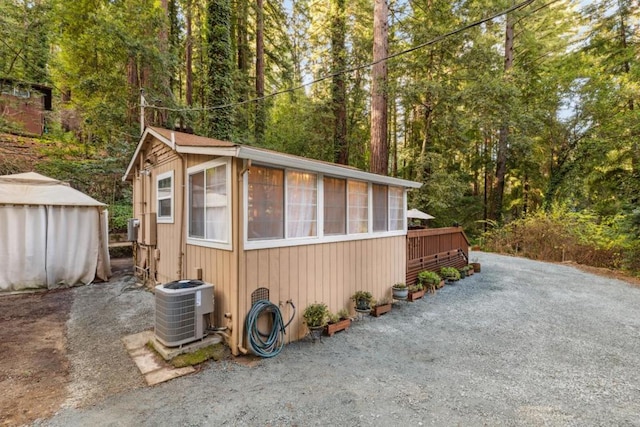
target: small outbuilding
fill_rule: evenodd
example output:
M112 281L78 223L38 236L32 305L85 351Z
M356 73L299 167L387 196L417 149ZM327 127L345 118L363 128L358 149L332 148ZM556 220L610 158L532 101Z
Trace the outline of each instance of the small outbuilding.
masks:
M377 299L390 298L392 284L406 281L407 189L421 187L420 183L366 172L350 167L149 126L143 134L123 178L133 183L133 212L139 226L134 247L136 271L152 286L182 279L197 279L215 285L213 322L216 327L228 327L229 343L232 353L244 352L248 348L244 323L254 301L265 298L280 307L285 322L295 314L289 302L298 307L292 322L287 328L286 341L298 340L307 333L300 314L308 304L324 302L332 312L354 308L350 298L357 290L368 290Z
M51 289L92 283L96 277L106 281L111 274L108 247L108 219L104 204L72 188L68 184L33 172L0 176L0 292L42 288Z

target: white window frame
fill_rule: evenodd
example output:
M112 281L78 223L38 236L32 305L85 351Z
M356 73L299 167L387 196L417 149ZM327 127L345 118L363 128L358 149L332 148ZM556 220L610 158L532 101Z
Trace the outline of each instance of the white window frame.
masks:
M175 201L174 192L175 186L174 171L173 170L157 175L156 180L156 223L174 223ZM161 198L159 195L159 182L165 179L170 177L171 181L170 192L170 196ZM171 208L170 206L171 214L168 216L161 216L160 211L160 200L170 199L171 203Z
M263 249L339 242L362 240L385 237L404 236L407 232L407 219L404 220L404 227L400 230L372 232L373 224L372 211L373 207L372 194L372 182L366 180L368 191L368 233L349 234L347 225L347 233L338 235L324 235L324 174L264 163L253 162L255 166L267 167L279 169L284 171L285 200L284 213L284 227L286 237L287 213L286 204L287 198L286 181L287 171L293 171L309 173L315 173L317 177L317 189L316 236L293 238L287 237L281 239L247 240L248 224L248 172L244 174L242 182L243 186L242 196L243 200L243 245L245 250ZM326 176L347 180L347 215L346 219L348 223L348 181L364 181L357 179L350 179L346 177L327 173ZM382 184L391 187L398 187L403 189L403 215L406 216L406 201L407 189L400 186L387 184ZM389 198L391 191L387 191ZM390 200L387 207L390 209ZM389 211L388 222L391 216Z
M406 207L406 198L407 192L406 188L398 186L388 185L388 230L391 232L403 231L406 233L408 226L408 221ZM401 229L397 230L392 230L391 225L392 220L391 213L392 205L391 207L392 195L391 188L397 188L401 190L402 197L401 206L401 217L403 225Z
M229 157L224 159L217 159L200 164L187 168L185 179L185 199L186 215L185 230L187 244L225 250L233 251L232 238L231 240L233 226L232 221L232 204L231 181L232 177L231 172L231 162ZM226 164L226 181L227 203L227 210L226 214L228 226L227 231L226 241L220 241L203 238L193 237L189 236L190 213L191 211L189 204L190 184L189 176L193 174L205 171L205 184L206 182L206 170L221 166Z

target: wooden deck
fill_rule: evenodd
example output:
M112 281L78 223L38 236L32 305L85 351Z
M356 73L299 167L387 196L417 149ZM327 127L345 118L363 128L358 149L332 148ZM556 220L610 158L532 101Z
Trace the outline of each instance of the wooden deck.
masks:
M469 241L461 227L448 227L444 228L424 229L408 230L407 239L407 257L406 284L412 284L416 282L418 273L423 270L438 271L441 267L450 266L458 268L462 267L468 264Z

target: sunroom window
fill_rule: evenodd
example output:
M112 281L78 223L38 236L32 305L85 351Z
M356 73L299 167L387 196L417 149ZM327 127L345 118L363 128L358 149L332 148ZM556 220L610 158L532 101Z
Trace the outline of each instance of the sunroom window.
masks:
M280 169L271 168L259 166L252 166L249 171L248 186L248 240L282 239L284 235L284 171Z
M404 190L400 187L389 187L389 211L390 217L389 226L390 231L395 231L404 230L405 225L404 202Z
M324 190L324 235L342 235L346 234L347 191L347 181L344 179L329 177L325 176L323 180Z
M313 237L317 235L317 178L316 174L294 171L287 171L286 177L287 223L287 237Z
M368 185L366 182L356 181L348 181L348 233L351 234L368 233Z
M388 197L388 188L386 185L372 184L373 225L373 231L376 232L387 231L388 227L388 216L389 218L388 206L389 202Z

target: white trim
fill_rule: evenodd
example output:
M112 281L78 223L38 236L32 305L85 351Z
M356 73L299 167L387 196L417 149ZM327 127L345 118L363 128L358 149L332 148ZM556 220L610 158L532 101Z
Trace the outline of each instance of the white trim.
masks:
M232 204L231 167L231 159L228 157L224 159L216 159L187 168L185 179L185 184L184 188L186 201L186 214L185 231L187 244L207 247L225 250L233 251L232 234ZM227 201L227 241L216 241L203 238L189 236L190 215L189 196L189 175L217 167L226 165L226 179ZM205 173L205 187L206 185L206 171ZM205 190L205 200L206 198L206 188Z
M238 149L237 147L210 147L188 146L182 146L178 145L176 148L176 152L183 154L194 154L209 155L220 156L237 157Z
M151 128L147 127L141 137L135 151L125 172L122 178L123 182L127 180L132 171L134 165L143 146L147 136L151 135L167 145L167 146L171 147L171 141L168 140L160 134Z
M244 242L244 250L250 250L274 248L320 244L340 242L344 242L362 240L400 236L404 236L408 233L405 231L399 230L401 231L389 232L352 234L324 236L324 238L308 238L292 239L254 240Z
M175 204L174 200L175 190L174 192L175 186L174 171L173 170L160 174L156 176L155 186L156 216L157 214L156 223L174 223L174 214ZM160 181L167 178L171 178L170 196L162 199L159 198L159 188L158 186ZM169 217L164 216L160 216L160 208L159 204L160 200L164 200L169 198L171 202L171 213Z
M188 245L205 247L217 249L224 250L232 251L232 244L223 243L215 241L197 238L191 237L187 237L186 242Z

